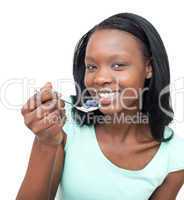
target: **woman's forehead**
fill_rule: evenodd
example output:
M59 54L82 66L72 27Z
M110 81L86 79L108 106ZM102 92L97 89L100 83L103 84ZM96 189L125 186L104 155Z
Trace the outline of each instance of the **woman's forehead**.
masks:
M127 32L119 30L113 29L105 29L103 30L99 30L94 32L91 36L88 42L86 49L86 59L89 59L97 55L104 54L106 54L110 56L114 56L123 55L134 54L137 52L135 51L140 51L140 41L133 35Z

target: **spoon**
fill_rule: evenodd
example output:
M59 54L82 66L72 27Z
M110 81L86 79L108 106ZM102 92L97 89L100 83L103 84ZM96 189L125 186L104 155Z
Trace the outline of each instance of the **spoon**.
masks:
M76 106L74 105L70 102L60 97L60 99L64 101L65 103L69 104L73 107L83 112L87 112L86 113L97 110L101 107L100 106L96 100L87 100L85 104L83 105L85 106Z

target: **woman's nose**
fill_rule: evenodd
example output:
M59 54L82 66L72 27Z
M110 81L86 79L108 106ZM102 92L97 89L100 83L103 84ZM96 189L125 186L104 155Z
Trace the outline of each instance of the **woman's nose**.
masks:
M94 81L95 84L100 86L107 85L111 83L112 83L113 79L112 78L112 72L108 71L110 70L104 69L100 69L96 72L95 76Z

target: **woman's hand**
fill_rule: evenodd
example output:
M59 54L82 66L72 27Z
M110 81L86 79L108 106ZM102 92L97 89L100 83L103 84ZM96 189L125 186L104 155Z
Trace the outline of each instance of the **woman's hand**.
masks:
M40 92L35 93L26 103L23 107L22 106L21 112L24 118L24 122L27 127L32 130L32 131L37 137L38 141L39 141L45 144L49 144L54 145L61 144L63 141L64 134L62 128L65 122L66 117L65 114L64 105L65 105L63 101L58 98L59 94L55 92L52 90L52 86L50 82L47 82L40 90Z

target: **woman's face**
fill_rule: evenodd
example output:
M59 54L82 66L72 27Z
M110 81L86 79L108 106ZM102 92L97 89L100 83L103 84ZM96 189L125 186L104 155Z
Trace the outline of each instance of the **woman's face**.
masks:
M126 110L139 110L140 89L143 89L145 79L150 78L152 74L151 67L148 61L144 58L141 43L137 38L130 33L114 29L106 29L104 30L98 30L92 34L88 42L86 49L85 60L85 64L86 68L84 81L86 87L89 91L90 95L97 97L101 104L100 111L105 114L109 114L118 113L122 112Z

